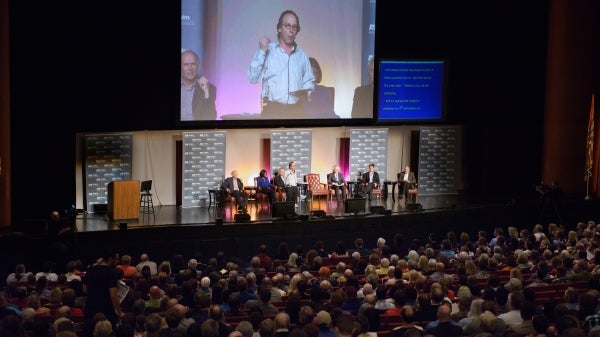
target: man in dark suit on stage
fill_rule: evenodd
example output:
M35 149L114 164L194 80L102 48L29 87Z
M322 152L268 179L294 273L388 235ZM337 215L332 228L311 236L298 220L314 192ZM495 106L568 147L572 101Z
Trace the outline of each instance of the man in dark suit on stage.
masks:
M238 177L238 173L236 169L231 172L232 177L226 178L223 184L223 189L230 195L235 198L238 206L238 211L246 211L247 197L244 191L242 181Z
M346 194L345 181L343 175L339 171L339 166L334 164L332 173L328 174L328 183L330 187L334 189L336 198L338 202L346 199ZM341 196L339 195L341 191Z
M285 193L286 189L285 174L285 170L282 166L278 169L278 173L274 178L274 183L276 190L277 191L281 193Z
M361 187L361 191L360 193L364 198L367 194L369 199L371 198L371 194L372 190L378 188L380 184L380 181L378 173L374 171L374 164L370 162L368 172L365 172L362 176Z
M416 179L414 173L410 170L410 166L406 165L408 166L405 166L404 172L399 175L399 179L398 183L400 184L399 188L400 194L404 199L406 204L407 202L408 204L408 190L414 188L415 182L416 184Z

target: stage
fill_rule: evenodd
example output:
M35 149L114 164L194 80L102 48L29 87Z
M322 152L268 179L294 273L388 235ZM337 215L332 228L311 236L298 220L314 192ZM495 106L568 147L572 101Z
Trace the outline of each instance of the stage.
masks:
M269 254L276 254L278 245L284 240L292 250L298 246L305 250L312 248L317 240L324 241L326 251L333 251L339 242L349 249L353 248L354 238L363 237L367 247L374 247L378 238L383 237L391 244L396 233L403 236L403 245L407 247L415 240L424 244L431 233L439 241L445 238L447 231L468 232L474 240L478 230L484 230L491 234L496 226L532 229L536 223L546 224L553 221L573 229L578 221L598 220L599 200L585 200L581 195L567 198L555 207L546 208L535 200L508 200L501 202L470 201L457 194L450 195L419 196L418 206L390 197L369 202L365 200L365 213L349 214L335 201L329 202L324 198L311 204L309 200L303 201L294 218L272 219L268 202L249 201L248 207L249 221L235 221L235 204L227 202L221 207L210 206L189 208L182 208L175 206L155 206L155 214L136 219L120 220L111 220L103 213L79 213L74 220L76 231L74 235L75 244L70 256L81 259L86 264L95 261L105 249L112 248L137 260L141 253L147 252L158 261L167 260L175 254L182 254L187 258L194 257L205 262L219 251L223 251L227 257L241 265L247 264L261 243L267 244ZM2 236L2 270L12 271L16 263L23 262L33 266L40 265L49 256L39 255L40 249L45 249L47 242L43 233L43 219L30 223L28 229L19 224L13 231Z
M108 219L106 213L84 213L77 216L75 222L78 232L92 232L112 230L120 230L121 223L126 223L128 229L146 228L161 226L190 225L197 226L214 225L222 222L223 225L237 225L241 223L259 223L280 222L285 219L272 217L271 208L268 201L249 199L247 207L248 220L236 221L235 215L239 213L236 209L235 204L228 201L218 206L213 202L209 207L209 201L204 202L203 206L186 208L174 206L154 206L154 214L142 214L136 219ZM324 212L330 221L333 217L340 219L355 217L364 217L381 213L383 209L387 210L389 215L406 215L416 211L423 212L438 212L442 210L471 207L481 207L476 205L465 205L458 194L447 194L449 195L420 196L417 202L408 203L396 196L374 198L370 201L364 200L365 211L357 213L347 213L343 202L327 201L326 197L322 196L311 201L310 198L304 198L295 211L298 220L306 219L306 215L311 219L317 214Z

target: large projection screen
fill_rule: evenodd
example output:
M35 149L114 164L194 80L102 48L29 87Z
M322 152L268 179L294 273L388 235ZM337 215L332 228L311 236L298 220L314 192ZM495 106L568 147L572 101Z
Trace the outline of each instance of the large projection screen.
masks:
M300 28L295 37L295 43L310 57L314 57L319 63L323 78L317 85L332 88L328 92L333 93L334 115L315 113L308 113L303 117L303 121L351 119L353 101L355 89L364 85L370 85L372 95L372 77L369 71L369 60L374 58L375 20L375 0L301 0L285 1L259 0L248 1L232 0L182 0L182 23L181 52L192 50L199 55L198 74L214 86L215 117L189 117L183 118L183 107L177 117L178 122L183 125L194 124L219 124L242 120L246 121L270 119L275 124L281 119L289 119L284 113L274 119L261 116L264 94L262 80L254 84L250 82L248 74L251 60L259 48L259 40L265 36L276 42L278 33L277 22L283 11L292 10L298 15ZM372 104L369 110L354 118L373 119ZM185 99L183 93L181 101L183 106ZM191 99L188 95L187 107Z

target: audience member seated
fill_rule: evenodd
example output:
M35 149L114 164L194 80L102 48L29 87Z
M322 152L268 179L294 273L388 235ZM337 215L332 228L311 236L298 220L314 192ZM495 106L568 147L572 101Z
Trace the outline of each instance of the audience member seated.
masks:
M427 324L425 331L437 337L444 337L463 336L464 332L458 324L450 319L451 315L451 306L446 304L438 306L436 315L437 319Z
M127 255L123 255L121 258L121 264L117 265L116 269L117 268L121 269L123 272L124 277L129 278L133 278L136 274L137 270L136 267L130 265L131 263L131 256Z
M244 266L239 268L222 253L210 258L205 275L198 284L190 269L185 267L184 257L172 258L158 268L160 274L152 275L148 264L135 276L133 305L126 305L131 317L123 318L123 325L136 325L138 315L145 318L147 337L159 337L152 327L152 315L146 316L146 304L154 303L155 311L174 314L176 306L189 307L186 313L178 313L178 317L190 317L199 322L186 325L188 331L202 330L202 322L209 322L210 308L220 323L213 319L216 335L232 333L233 328L225 323L229 317L261 316L251 325L269 330L269 320L283 310L295 317L289 321L295 327L312 326L315 336L320 335L317 326L308 323L316 317L315 323L326 323L328 313L332 325L345 314L352 314L351 319L362 326L355 333L367 331L368 312L375 310L385 311L382 317L402 316L404 331L417 333L419 325L428 323L428 332L451 320L463 327L461 336L480 333L501 334L510 326L510 332L522 335L537 333L552 320L556 329L564 333L581 322L586 333L598 327L597 311L600 268L596 262L600 259L592 233L596 232L596 224L590 225L584 222L579 238L576 231L569 235L569 244L553 246L541 234L538 242L535 235L544 229L524 230L520 239L516 227L507 234L517 243L506 244L498 229L491 243L484 231L479 232L477 241L471 242L463 232L453 245L449 237L442 242L442 251L435 250L437 240L432 237L427 240L416 239L407 250L406 257L401 258L385 245L385 235L377 235L377 247L371 251L366 249L365 256L370 254L368 261L358 252L365 245L357 239L351 257L343 261L335 260L335 269L332 274L327 261L323 267L317 246L306 251L301 247L285 254L285 260L276 259L273 277L268 279L257 254L250 261L250 267ZM22 319L33 316L48 321L53 313L67 325L83 320L80 298L85 298L72 261L67 264L67 273L58 276L65 281L43 286L45 275L36 280L34 274L25 272L24 265L7 277L6 295L10 295L10 305L0 297L0 315L21 314ZM564 282L564 297L546 301L543 308L534 306L537 292L555 284L562 287ZM453 298L456 291L457 311L446 320L444 303ZM345 243L341 241L337 244L335 256L346 256ZM238 335L249 334L248 324L241 324ZM258 253L268 257L266 244L260 244ZM585 290L571 278L589 281ZM453 326L435 334L452 335ZM49 294L46 305L40 297L40 292ZM549 226L548 234L551 238L557 230ZM393 337L402 329L393 329L389 334ZM26 273L30 289L22 282ZM453 249L459 248L460 252L452 257ZM174 332L181 335L184 331L176 328ZM408 325L413 319L418 325ZM225 275L216 271L225 269ZM413 306L420 308L415 313Z
M149 267L150 275L156 275L158 271L158 267L157 263L151 260L150 259L148 254L143 252L140 256L140 261L136 266L136 272L141 273L144 266L148 266Z
M20 283L25 283L27 282L29 277L33 273L25 271L27 270L24 264L17 264L15 267L15 272L8 275L6 280L6 284L9 285Z

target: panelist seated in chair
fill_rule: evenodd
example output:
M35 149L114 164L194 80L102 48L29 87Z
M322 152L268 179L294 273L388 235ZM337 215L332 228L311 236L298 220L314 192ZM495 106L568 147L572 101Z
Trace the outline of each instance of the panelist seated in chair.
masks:
M408 201L408 191L414 188L416 183L416 179L414 173L410 170L410 166L407 165L402 173L398 174L398 183L400 184L399 188L400 196L404 198L406 203Z
M285 173L285 169L282 167L280 167L277 174L275 175L273 179L273 183L275 187L275 191L284 194L286 189Z
M332 173L328 174L328 183L333 190L335 191L335 195L338 202L346 199L346 194L345 181L343 175L339 171L339 166L334 164Z
M257 188L259 192L268 195L269 202L273 204L275 197L275 185L271 183L270 179L267 176L267 172L264 168L259 172L259 176L257 180Z
M238 173L236 169L231 172L231 177L226 178L223 184L223 188L228 194L236 199L238 210L245 211L247 202L247 196L244 191L242 181L238 177Z
M380 181L378 173L374 169L375 165L372 163L370 163L368 169L367 173L366 171L362 176L359 194L360 196L364 197L368 195L369 199L371 198L371 194L374 189L378 189L380 185Z

